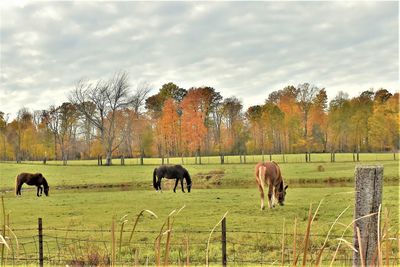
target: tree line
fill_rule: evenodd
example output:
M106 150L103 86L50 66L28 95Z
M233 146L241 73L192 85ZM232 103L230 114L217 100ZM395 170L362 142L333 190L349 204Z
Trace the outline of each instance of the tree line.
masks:
M63 160L65 165L69 159L92 159L104 155L107 165L112 165L112 157L139 157L142 164L144 157L160 157L164 160L173 157L196 156L196 163L201 163L201 155L219 155L223 164L225 155L305 153L318 152L370 152L399 151L399 92L392 94L386 89L373 90L369 89L352 98L340 91L329 103L326 90L306 82L295 86L290 85L269 94L263 105L250 106L245 111L240 100L235 97L224 98L216 89L207 86L184 89L171 82L163 85L156 94L150 95L151 88L147 83L141 83L133 90L130 85L127 73L121 72L106 80L100 79L96 81L79 80L69 95L68 101L59 106L51 106L47 109L31 111L25 108L20 109L15 119L9 121L9 114L0 110L0 159L5 160Z

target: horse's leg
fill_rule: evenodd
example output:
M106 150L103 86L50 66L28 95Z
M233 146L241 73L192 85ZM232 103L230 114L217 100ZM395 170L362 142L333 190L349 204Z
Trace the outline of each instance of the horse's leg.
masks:
M39 193L40 186L37 186L37 196L39 197L40 196Z
M42 196L43 191L43 187L41 186L39 186L40 190L40 196Z
M269 184L268 197L268 205L270 209L274 207L274 204L272 203L273 191L273 187L272 183Z
M264 187L265 171L265 167L261 166L258 169L257 173L256 171L256 181L260 192L261 202L261 210L263 210L265 209L264 200Z
M264 210L265 209L264 202L264 191L262 187L263 186L258 185L258 188L260 192L261 200L261 210Z
M21 193L22 183L20 184L18 184L17 189L17 196L20 195L21 195Z
M161 181L162 177L159 177L157 182L158 186L158 188L160 191L161 192L162 192L161 183Z
M174 188L173 190L175 194L176 192L176 188L178 184L179 179L177 177Z
M183 184L183 177L180 178L182 192L185 193L184 187Z

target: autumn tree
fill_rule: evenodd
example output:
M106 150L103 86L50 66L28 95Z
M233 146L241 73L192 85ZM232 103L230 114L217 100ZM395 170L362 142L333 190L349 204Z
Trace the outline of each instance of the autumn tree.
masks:
M351 110L351 106L349 98L347 93L340 91L336 97L330 102L329 106L329 110L328 121L330 134L331 138L330 143L330 152L338 151L343 152L348 150L347 144L350 133L350 126Z
M399 143L400 139L399 132L399 93L392 95L387 92L380 90L375 93L373 104L373 114L369 117L368 124L370 129L369 134L371 140L371 144L372 148L376 151L392 151L394 152L399 150Z
M185 89L181 88L175 84L171 82L165 84L160 88L158 93L149 97L145 100L145 105L146 109L150 112L152 117L155 118L159 118L161 115L162 110L164 105L164 103L167 99L171 98L177 102L178 103L180 103L183 99L187 92Z
M265 145L265 128L266 124L262 118L263 112L263 108L260 104L255 106L252 106L248 108L245 114L245 117L249 125L249 133L251 137L248 145L252 153L261 153L263 162L264 161Z
M321 89L316 95L313 101L310 111L310 116L308 126L308 130L311 134L312 142L312 146L314 150L319 151L327 151L328 130L327 129L328 125L327 110L327 95L325 89Z
M299 90L293 86L287 86L281 90L274 96L274 94L270 95L267 102L268 106L266 107L267 113L270 118L270 122L279 123L277 125L272 125L274 134L274 146L273 150L280 153L288 152L292 153L302 149L305 145L304 141L301 138L302 134L301 127L301 111L297 101ZM278 122L276 118L281 118L282 120Z
M167 154L168 158L173 155L176 155L178 150L180 133L180 128L179 117L178 110L179 112L178 106L172 98L170 98L165 101L161 117L160 118L159 123L161 131L163 143L163 146Z
M26 135L29 135L29 131L29 130L33 128L32 115L27 108L23 108L18 111L17 117L8 125L7 132L7 142L12 146L15 158L18 164L24 159L26 159L29 155L29 146L28 142L30 142L29 136L26 139ZM32 129L30 135L34 132L32 131Z
M266 135L265 137L267 148L270 154L273 152L276 153L285 153L285 143L283 139L285 138L285 130L287 127L285 124L287 117L283 111L275 104L270 102L266 102L262 107L262 120L265 124L266 131Z
M207 129L205 125L205 119L206 115L204 107L204 98L202 98L202 91L194 89L190 89L187 94L182 101L181 105L182 111L182 115L181 119L182 125L182 139L184 147L190 152L195 153L197 163L197 157L199 158L199 162L201 165L201 151L203 142L205 137L207 133Z
M350 100L351 112L351 116L350 120L352 129L351 130L351 142L350 146L352 147L353 151L357 151L357 156L361 149L365 151L370 151L369 142L369 135L368 137L369 127L368 122L373 112L373 96L374 94L372 90L362 92L358 97L356 97Z
M211 127L212 132L213 134L214 146L218 152L218 153L220 157L221 164L224 164L224 155L226 147L222 133L223 131L223 113L224 109L223 108L222 97L214 103L210 113L211 115L211 119L209 120Z
M243 134L243 123L242 116L241 112L243 107L239 99L235 97L226 98L223 102L223 108L224 120L229 134L228 137L231 141L232 145L232 152L240 154L240 155L245 153L245 137Z
M222 96L213 87L205 86L200 87L196 87L190 88L188 92L191 92L192 95L196 95L198 104L199 111L204 114L204 124L206 128L207 132L203 143L203 147L204 151L209 151L210 147L212 144L212 135L215 134L214 139L214 145L216 140L218 140L219 133L220 127L219 123L220 123L222 107Z

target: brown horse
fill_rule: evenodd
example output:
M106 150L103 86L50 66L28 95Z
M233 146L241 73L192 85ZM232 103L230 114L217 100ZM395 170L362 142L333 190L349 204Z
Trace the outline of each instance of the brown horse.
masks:
M38 197L42 195L43 189L45 194L47 197L49 194L49 186L45 178L41 173L37 173L33 174L29 173L22 173L18 175L17 174L16 181L15 190L16 196L21 195L21 189L24 182L28 185L36 186L37 188L37 195ZM43 184L43 188L42 187Z
M256 165L255 170L256 181L261 195L261 209L264 210L264 185L267 184L268 186L268 207L272 208L275 206L272 199L273 198L278 201L278 203L282 206L284 205L286 190L289 186L287 184L284 188L284 183L279 166L276 162L272 161L273 162L267 162L263 163L261 162Z

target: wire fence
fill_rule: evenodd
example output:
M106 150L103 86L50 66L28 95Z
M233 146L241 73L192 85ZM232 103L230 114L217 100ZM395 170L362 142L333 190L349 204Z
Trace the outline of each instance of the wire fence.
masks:
M226 229L226 247L224 252L220 242L223 229L215 231L210 237L211 229L172 229L170 242L165 236L161 239L157 239L160 235L160 230L136 230L131 241L129 239L132 230L108 229L60 228L43 227L42 237L44 251L40 252L40 238L37 232L39 228L20 228L11 230L18 238L8 238L10 249L6 251L3 260L8 265L28 265L37 264L42 259L45 265L92 266L113 264L119 266L138 266L157 265L158 262L182 266L188 264L195 266L205 266L207 255L209 264L221 265L221 259L225 252L227 264L236 266L249 265L289 265L296 261L300 263L304 256L304 233L290 233L261 231L238 229ZM344 244L338 247L339 239L344 239L352 242L353 235L345 235L329 234L329 240L324 248L321 265L327 265L334 257L334 266L351 266L353 250ZM314 265L323 245L326 235L318 234L310 234L310 244L307 250L307 265ZM386 252L384 261L388 260L390 264L396 266L400 264L399 253L397 244L399 237L386 240L385 246L390 248L390 252Z

